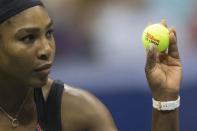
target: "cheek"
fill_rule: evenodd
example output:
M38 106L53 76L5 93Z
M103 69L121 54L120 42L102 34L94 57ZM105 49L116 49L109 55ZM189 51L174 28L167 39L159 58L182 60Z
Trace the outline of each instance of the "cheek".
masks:
M25 66L29 63L30 66L32 64L35 53L35 52L34 48L29 47L32 45L27 45L15 42L9 49L8 52L7 50L9 56L12 60L13 65L14 63L25 68L28 68Z
M56 50L56 45L54 41L51 43L52 55L52 59L54 59Z
M51 48L55 50L54 51L56 50L56 45L54 37L51 42Z
M33 57L27 54L21 54L23 55L18 56L20 55L16 56L13 56L12 58L12 62L11 63L17 67L22 69L23 70L27 70L32 67L34 60L35 59L31 58Z
M8 50L7 57L10 66L12 66L13 70L17 71L16 72L21 71L25 72L24 73L30 69L28 68L32 68L34 60L33 53L32 51L28 51L27 49L21 49L17 47L15 49L11 49L11 48Z
M14 78L20 80L21 80L25 78L29 79L27 78L30 76L33 66L32 68L33 63L31 59L26 55L25 56L20 54L14 55L16 54L12 54L6 55L4 53L3 57L1 54L0 57L0 73L5 75L6 76L11 76L9 77Z
M18 79L28 78L31 73L32 67L31 68L32 63L31 60L24 57L11 57L9 60L9 64L8 64L6 68L5 66L5 71L7 68L8 73L14 77L16 77Z

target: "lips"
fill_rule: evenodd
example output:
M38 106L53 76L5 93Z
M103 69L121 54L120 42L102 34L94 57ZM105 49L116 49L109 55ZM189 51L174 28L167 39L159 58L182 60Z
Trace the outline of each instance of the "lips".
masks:
M51 68L52 64L53 63L47 63L43 64L37 67L34 71L39 72L45 70L49 70Z

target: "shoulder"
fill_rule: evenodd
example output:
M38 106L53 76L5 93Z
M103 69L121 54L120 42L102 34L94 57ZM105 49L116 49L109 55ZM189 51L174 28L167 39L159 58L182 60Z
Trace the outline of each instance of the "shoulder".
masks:
M103 128L103 131L106 130L111 131L115 131L115 125L112 118L110 113L103 103L97 98L94 95L87 91L79 88L68 86L70 85L64 84L64 89L62 97L62 107L61 105L62 111L62 119L63 123L65 121L71 124L73 123L81 128L94 130L97 131L97 130L102 131L101 128ZM64 127L64 124L61 125ZM91 129L92 128L96 128L95 129Z
M95 108L95 107L100 105L104 106L102 102L96 97L91 93L86 90L76 87L71 86L66 84L64 84L64 90L62 99L63 101L62 105L63 104L67 104L63 102L71 102L70 104L74 105L77 104L76 106L80 106L82 109L84 106L84 104L90 106L91 108Z
M76 111L77 114L77 111L81 112L82 114L91 115L98 113L105 112L107 111L107 109L103 103L91 93L87 91L76 87L72 87L68 85L64 84L64 90L62 98L62 106L63 110L68 110L69 107L72 111Z

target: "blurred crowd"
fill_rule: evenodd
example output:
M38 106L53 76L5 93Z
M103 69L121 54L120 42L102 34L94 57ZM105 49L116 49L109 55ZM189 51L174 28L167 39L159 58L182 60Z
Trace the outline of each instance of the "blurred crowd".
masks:
M146 26L151 23L158 23L162 19L166 19L168 26L174 26L177 31L179 48L184 69L184 82L195 82L197 75L197 70L195 65L197 64L196 54L197 46L197 15L196 2L192 0L141 0L43 0L54 21L55 35L57 47L56 59L52 75L69 83L93 90L106 90L112 91L110 89L106 89L106 86L113 87L118 87L112 90L115 91L124 90L124 87L130 87L130 89L138 89L146 90L147 88L146 79L144 73L144 66L146 58L146 53L141 42L141 33Z

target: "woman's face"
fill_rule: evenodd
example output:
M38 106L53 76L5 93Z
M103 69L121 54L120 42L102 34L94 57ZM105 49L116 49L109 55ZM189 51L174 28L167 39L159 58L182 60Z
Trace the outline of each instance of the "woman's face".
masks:
M42 86L46 84L51 65L54 59L55 49L55 44L53 36L52 22L45 9L41 6L35 6L24 11L8 20L0 25L0 79L10 80L28 86L38 87Z

